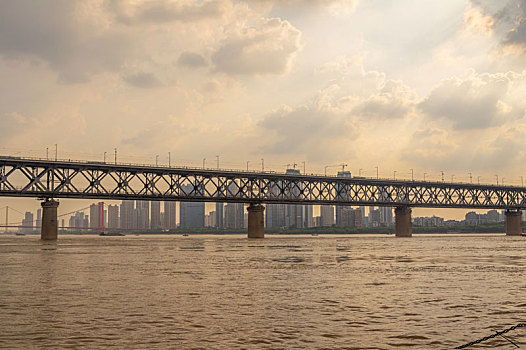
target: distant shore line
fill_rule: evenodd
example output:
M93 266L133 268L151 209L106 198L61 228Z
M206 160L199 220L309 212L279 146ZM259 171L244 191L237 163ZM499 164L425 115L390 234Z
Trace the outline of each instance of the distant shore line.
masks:
M394 225L387 227L371 227L367 228L345 227L323 227L296 229L289 228L289 229L266 228L264 233L279 235L341 235L364 234L381 234L390 235L395 233ZM496 234L505 233L505 223L492 224L439 227L427 227L413 226L413 233L418 234L456 234L491 233ZM180 228L173 230L149 230L145 231L135 230L106 230L105 233L121 233L127 235L172 235L195 234L212 234L217 235L246 234L246 229L227 229L205 228L199 228L185 229ZM91 230L67 231L59 230L59 234L71 234L75 235L92 234L99 234L100 231L93 229ZM40 234L37 230L36 232L26 233L26 235ZM6 234L16 235L16 232L10 232Z

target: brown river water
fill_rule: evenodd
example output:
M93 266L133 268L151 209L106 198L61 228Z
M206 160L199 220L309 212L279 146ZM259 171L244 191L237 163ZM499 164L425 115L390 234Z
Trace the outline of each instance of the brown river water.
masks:
M249 240L243 236L141 236L109 237L64 235L55 243L42 243L37 236L0 236L0 349L64 348L117 349L450 349L526 320L526 238L500 235L466 235L416 235L411 238L365 235L343 236L284 236L268 235L264 240ZM471 348L516 348L501 336ZM526 347L526 328L519 328L507 334L518 346Z

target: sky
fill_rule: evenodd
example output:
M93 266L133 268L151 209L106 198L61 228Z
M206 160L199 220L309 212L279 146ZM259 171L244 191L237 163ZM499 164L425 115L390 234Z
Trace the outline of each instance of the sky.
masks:
M294 164L310 173L336 172L343 163L352 173L375 177L377 167L381 178L411 178L411 168L415 177L439 180L443 171L447 180L469 182L469 174L485 183L495 183L497 174L505 184L519 185L526 172L526 0L442 0L278 0L19 0L0 3L0 154L44 157L47 151L54 156L56 143L59 158L102 160L105 151L110 158L117 147L120 161L140 163L168 163L168 151L174 164L187 165L215 167L218 155L221 168L258 169L265 158L265 168L281 171ZM461 210L449 216L464 216Z

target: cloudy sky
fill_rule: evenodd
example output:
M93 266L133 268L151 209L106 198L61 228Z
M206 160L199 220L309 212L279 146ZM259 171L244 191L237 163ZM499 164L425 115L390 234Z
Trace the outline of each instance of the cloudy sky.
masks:
M412 168L417 178L439 179L443 170L447 180L469 181L469 173L483 182L495 182L496 173L508 184L519 184L526 172L526 0L442 0L246 0L9 0L0 2L0 153L41 156L58 144L59 158L100 159L116 147L122 160L153 163L157 154L161 163L167 163L168 151L178 164L199 165L204 157L212 167L218 154L223 168L259 167L261 157L269 169L284 170L287 164L306 162L307 172L323 173L324 166L346 163L352 172L375 177L377 165L381 177L410 177Z

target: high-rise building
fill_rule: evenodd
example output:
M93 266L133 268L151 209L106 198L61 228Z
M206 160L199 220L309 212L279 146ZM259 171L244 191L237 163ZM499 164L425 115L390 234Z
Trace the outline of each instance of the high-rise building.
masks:
M393 224L393 211L392 207L386 206L384 206L379 208L380 210L380 224L384 225L389 226Z
M37 228L41 228L42 224L42 209L40 208L38 209L37 210L37 216L35 225Z
M231 229L240 229L244 227L244 204L240 203L227 203L224 208L224 227Z
M134 201L130 200L123 200L120 206L120 227L124 229L135 229L137 228L136 223L136 217L134 207Z
M180 224L181 228L200 228L204 227L205 206L205 202L180 202Z
M219 229L223 229L224 227L224 203L220 202L217 202L215 206L216 208L215 213L216 211L216 223L215 227Z
M156 230L161 229L161 210L160 201L151 201L151 219L150 226L152 230Z
M142 229L149 230L150 228L150 217L149 208L150 204L149 201L147 201L137 200L135 204L136 208L137 226L138 229Z
M329 227L333 225L334 225L334 207L331 205L322 205L320 206L321 226L325 227Z
M172 201L165 201L164 203L163 228L169 230L175 229L177 228L176 219L176 202Z
M94 203L90 205L89 223L89 227L92 228L98 228L99 226L99 205Z
M204 202L180 202L180 224L181 228L200 228L204 227L205 222L205 206ZM201 185L192 185L190 184L181 186L182 191L189 196L204 196L204 187Z
M303 206L304 212L304 223L303 227L310 228L315 227L314 223L313 214L313 205L305 205Z
M355 221L355 211L349 206L344 206L346 207L341 206L339 210L340 212L339 221L337 222L337 226L342 227L354 227L356 226Z
M119 207L116 205L109 205L107 210L108 216L108 228L118 228L120 227L119 218Z
M22 221L22 227L19 228L19 231L25 233L29 233L33 231L34 230L33 225L34 217L33 213L29 212L26 212L23 220Z
M266 223L266 227L273 228L281 228L286 226L285 215L285 204L267 204L266 207L265 219Z

